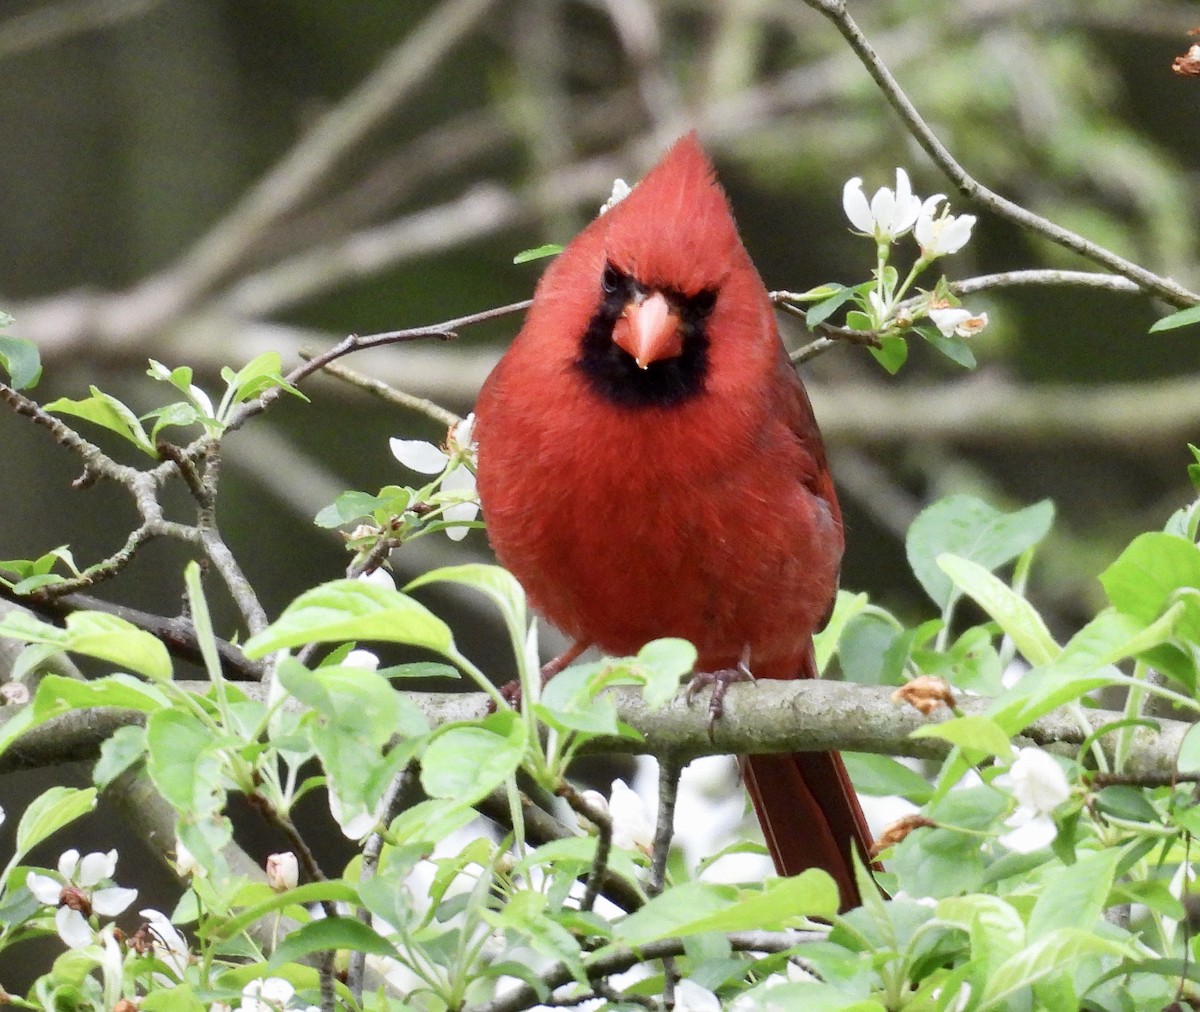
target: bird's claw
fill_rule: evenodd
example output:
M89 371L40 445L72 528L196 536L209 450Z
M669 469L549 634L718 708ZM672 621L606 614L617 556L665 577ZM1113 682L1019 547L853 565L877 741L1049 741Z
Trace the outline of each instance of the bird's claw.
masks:
M686 701L690 705L695 697L703 688L711 686L712 690L708 706L708 732L710 739L713 738L715 722L724 715L724 699L730 685L739 682L755 681L746 661L741 661L734 667L711 672L696 672L689 683L686 693Z

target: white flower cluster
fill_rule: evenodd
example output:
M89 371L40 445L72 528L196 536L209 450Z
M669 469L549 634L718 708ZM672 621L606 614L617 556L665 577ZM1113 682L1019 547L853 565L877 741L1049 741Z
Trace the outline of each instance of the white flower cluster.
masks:
M913 193L909 177L903 168L897 168L895 188L880 187L868 201L860 177L851 178L843 188L843 208L854 229L876 241L878 259L875 288L868 294L868 311L873 329L883 331L894 325L906 326L921 316L928 316L943 336L970 337L980 332L988 323L986 313L973 313L946 300L927 296L906 305L905 297L917 275L938 258L959 252L969 240L976 218L971 215L951 215L945 194L936 194L923 200ZM898 284L893 272L885 271L891 244L911 232L918 243L920 254L905 280Z

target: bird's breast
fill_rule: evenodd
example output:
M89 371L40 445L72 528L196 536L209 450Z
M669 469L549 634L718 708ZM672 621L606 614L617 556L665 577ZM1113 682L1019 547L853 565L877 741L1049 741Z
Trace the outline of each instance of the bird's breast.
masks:
M764 666L803 647L836 588L842 533L827 507L790 474L785 443L775 447L750 421L745 404L723 405L708 397L668 410L622 410L592 403L585 391L576 391L575 404L534 404L502 397L481 399L479 488L491 539L499 560L521 580L537 609L566 633L617 654L633 653L652 638L678 635L697 644L703 668L732 666L747 646Z

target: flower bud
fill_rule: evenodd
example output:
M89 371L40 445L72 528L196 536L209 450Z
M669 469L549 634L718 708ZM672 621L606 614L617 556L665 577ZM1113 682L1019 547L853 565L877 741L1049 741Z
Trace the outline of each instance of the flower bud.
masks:
M298 883L298 862L295 854L291 852L284 852L269 855L266 861L266 872L268 884L276 892L285 892L296 887Z

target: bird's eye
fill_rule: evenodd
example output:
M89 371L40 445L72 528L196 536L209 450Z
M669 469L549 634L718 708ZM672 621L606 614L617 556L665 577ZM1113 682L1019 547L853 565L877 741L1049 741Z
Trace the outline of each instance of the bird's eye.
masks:
M602 277L602 289L607 294L611 294L616 291L620 283L621 277L618 271L610 264L606 264Z
M713 289L705 289L688 299L691 311L700 319L704 319L710 314L715 304L718 293Z

